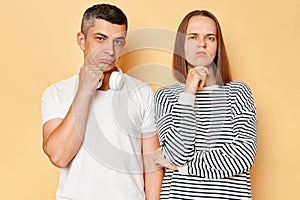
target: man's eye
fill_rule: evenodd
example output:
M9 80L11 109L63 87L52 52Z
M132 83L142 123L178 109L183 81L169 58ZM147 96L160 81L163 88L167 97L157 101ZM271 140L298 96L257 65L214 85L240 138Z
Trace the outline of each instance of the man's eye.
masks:
M114 41L116 45L121 46L123 46L125 42L126 41L122 39L118 39Z
M103 41L104 39L104 37L97 37L96 39L99 41Z

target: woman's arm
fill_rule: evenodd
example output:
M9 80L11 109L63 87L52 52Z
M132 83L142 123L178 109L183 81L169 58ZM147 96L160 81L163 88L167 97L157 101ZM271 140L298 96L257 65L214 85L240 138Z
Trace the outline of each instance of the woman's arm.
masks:
M156 92L155 97L156 122L160 141L162 150L166 158L172 165L181 166L188 162L192 158L194 154L195 148L196 120L195 116L194 103L195 96L191 94L185 93L180 93L178 97L173 93L164 89L161 89Z
M233 176L245 172L249 170L253 164L256 152L257 126L256 121L254 101L250 89L245 84L241 84L236 93L235 102L232 107L233 118L232 116L233 131L234 139L229 143L224 143L221 148L217 148L207 151L197 151L192 159L183 167L179 167L179 171L184 174L194 175L209 178L221 178Z

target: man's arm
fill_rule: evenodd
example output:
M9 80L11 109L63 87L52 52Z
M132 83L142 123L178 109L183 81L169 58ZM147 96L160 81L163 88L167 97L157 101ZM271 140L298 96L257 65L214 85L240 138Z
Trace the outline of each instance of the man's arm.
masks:
M159 200L160 198L160 193L162 182L164 170L163 169L156 166L153 161L153 157L155 154L157 149L160 147L158 138L157 133L153 133L151 134L145 134L148 136L144 136L142 140L142 148L143 152L144 168L145 172L144 173L144 180L146 199L149 200Z
M69 110L64 119L60 119L56 118L48 121L43 125L43 149L54 165L60 168L66 167L76 154L78 151L82 143L82 139L84 135L89 109L91 99L94 95L96 90L97 85L102 74L97 67L89 66L83 66L80 71L79 82L78 89L72 104L69 109Z
M54 165L60 168L66 167L70 161L71 161L78 151L81 145L84 132L78 127L84 127L86 123L87 116L89 105L89 99L87 98L80 101L78 97L77 99L75 99L68 112L64 119L52 119L46 122L43 126L43 149L51 161ZM75 112L77 111L72 108L76 108L79 102L81 102L81 111L80 113L82 117L79 123L75 123L79 120L75 120Z

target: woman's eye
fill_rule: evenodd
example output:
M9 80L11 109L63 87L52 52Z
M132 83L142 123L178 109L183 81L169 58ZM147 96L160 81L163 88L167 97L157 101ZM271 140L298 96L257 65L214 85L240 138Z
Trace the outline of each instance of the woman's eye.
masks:
M209 41L215 41L216 40L215 37L213 37L211 36L207 38Z
M191 40L196 40L198 38L195 36L189 36L188 39Z

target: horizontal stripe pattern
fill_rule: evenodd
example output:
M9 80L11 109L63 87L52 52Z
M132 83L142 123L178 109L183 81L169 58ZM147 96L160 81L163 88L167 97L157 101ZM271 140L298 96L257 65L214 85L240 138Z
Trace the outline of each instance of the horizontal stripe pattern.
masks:
M197 91L194 102L181 100L189 97L183 97L184 93L182 93L184 85L180 83L174 85L161 88L156 92L155 97L156 122L161 146L165 157L172 164L178 166L187 166L188 175L184 175L177 171L166 171L161 192L161 199L247 199L251 198L250 176L249 171L254 162L256 151L256 128L255 106L250 88L245 83L237 81L233 81L223 86L215 87L208 87L203 90Z

